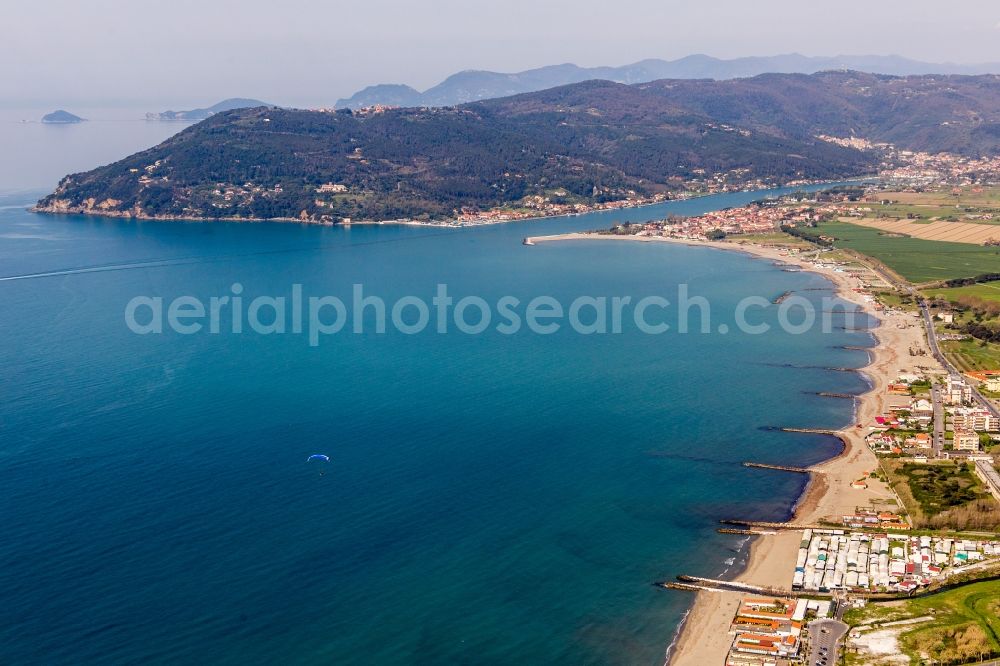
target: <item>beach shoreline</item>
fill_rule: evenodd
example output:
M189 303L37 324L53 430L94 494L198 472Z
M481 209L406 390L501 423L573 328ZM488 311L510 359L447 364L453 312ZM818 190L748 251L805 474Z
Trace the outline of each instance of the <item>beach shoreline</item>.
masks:
M864 477L877 468L877 459L864 442L863 431L854 424L869 422L885 408L886 389L903 368L898 350L914 345L923 348L923 334L915 319L904 313L875 314L869 301L855 291L857 279L849 274L823 270L810 261L777 248L753 244L650 237L602 235L591 233L575 233L525 239L531 244L561 241L613 241L658 242L739 252L757 258L790 265L822 276L833 284L837 297L856 305L877 322L872 329L875 345L869 350L869 363L857 371L867 377L871 388L857 398L853 421L835 433L845 445L839 454L810 468L809 481L793 505L791 520L814 524L828 517L853 513L854 507L875 500L895 499L890 489L876 479L866 478L867 489L852 488L853 482ZM732 638L729 627L742 595L736 592L718 591L700 591L685 615L665 654L665 662L673 666L699 666L724 663ZM758 585L789 589L801 536L796 530L785 530L752 538L745 568L732 579Z

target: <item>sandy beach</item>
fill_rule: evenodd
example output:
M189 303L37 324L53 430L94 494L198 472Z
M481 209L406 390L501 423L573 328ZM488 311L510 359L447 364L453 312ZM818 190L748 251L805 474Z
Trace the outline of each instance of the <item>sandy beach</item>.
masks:
M886 409L887 387L900 373L927 368L939 370L932 356L910 356L909 348L927 349L922 324L915 314L892 312L874 314L870 303L854 290L860 286L859 280L851 274L818 267L812 261L785 253L779 248L729 242L691 241L659 237L607 236L592 234L565 234L529 239L533 244L565 240L591 240L675 243L743 252L758 257L797 266L822 275L834 283L839 297L859 305L881 321L874 333L878 343L871 353L871 363L863 369L874 387L858 400L856 423L869 423ZM794 521L812 524L828 517L834 519L874 500L895 499L889 488L877 479L868 479L866 489L853 489L851 483L877 468L877 459L863 440L867 431L852 424L837 433L846 445L840 455L814 467L807 488L795 507ZM728 628L742 594L734 592L698 592L677 639L668 656L670 666L703 666L707 664L723 664L733 637ZM801 532L790 530L754 538L746 569L735 579L749 583L790 589Z

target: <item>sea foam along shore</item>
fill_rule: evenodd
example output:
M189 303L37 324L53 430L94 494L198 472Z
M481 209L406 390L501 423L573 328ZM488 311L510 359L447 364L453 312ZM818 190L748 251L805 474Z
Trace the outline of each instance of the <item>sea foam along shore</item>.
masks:
M813 467L809 483L794 507L794 522L816 523L822 518L853 513L855 507L876 500L894 499L892 492L880 480L867 479L867 489L852 488L852 483L877 468L877 459L865 443L862 431L851 423L836 434L845 442L841 454ZM679 634L667 650L666 659L672 666L699 666L723 663L732 640L729 628L741 595L734 592L704 591L698 593L679 630ZM860 398L856 408L855 423L867 423L884 411L888 385L903 371L911 369L912 358L901 356L899 350L926 348L921 322L916 314L889 312L880 314L876 345L869 355L869 365L862 369L872 388ZM696 241L658 237L612 236L589 233L577 233L528 238L532 244L575 240L677 243L746 253L752 256L793 265L821 275L833 282L838 296L859 306L872 316L871 304L855 291L860 282L852 275L823 268L804 258L783 253L781 249L748 243ZM735 579L753 584L789 588L801 536L796 530L787 530L754 538L746 568ZM937 365L929 355L920 362Z

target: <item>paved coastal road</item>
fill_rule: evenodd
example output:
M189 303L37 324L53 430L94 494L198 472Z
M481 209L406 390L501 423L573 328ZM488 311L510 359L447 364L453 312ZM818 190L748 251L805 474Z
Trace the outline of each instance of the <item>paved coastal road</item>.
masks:
M924 324L929 345L933 355L948 373L955 376L961 376L961 374L944 356L939 347L931 316L926 304L923 300L919 300L920 308ZM1000 418L1000 411L972 385L972 393L974 400L991 413L994 417Z
M824 619L814 621L809 624L810 642L810 653L808 661L809 666L832 666L838 663L840 642L849 629L848 625L838 620Z
M931 395L933 407L933 424L932 447L934 457L940 457L944 444L945 422L945 417L941 392L938 386L932 384Z
M920 292L910 284L892 275L881 266L878 262L859 254L855 253L860 262L874 272L888 284L899 290L909 294L919 305L929 346L934 357L949 374L961 376L960 372L945 358L939 347L930 312ZM995 417L1000 418L1000 410L980 393L975 386L971 386L974 400ZM944 444L943 431L938 442L936 426L933 445L935 456L940 455ZM938 419L938 401L935 401L935 423L945 424L943 418Z
M928 341L932 354L942 365L950 373L957 374L955 370L942 354L939 347L930 312L925 303L921 300L919 305Z

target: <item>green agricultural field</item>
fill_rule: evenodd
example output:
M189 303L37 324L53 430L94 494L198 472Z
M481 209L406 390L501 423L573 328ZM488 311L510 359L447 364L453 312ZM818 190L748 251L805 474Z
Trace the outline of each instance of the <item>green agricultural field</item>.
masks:
M866 203L855 207L865 207L873 209L867 216L873 216L901 219L910 219L917 223L941 219L951 216L956 216L960 211L956 210L953 206L945 208L937 205L919 204L901 204L879 205Z
M959 309L955 314L955 326L937 326L938 333L953 333L968 322L978 322L994 328L1000 326L1000 282L989 282L953 288L932 288L922 291L927 298L948 301L957 305ZM976 339L941 342L941 348L957 367L964 372L1000 369L1000 344Z
M963 188L957 196L948 188L943 188L937 191L919 192L891 192L885 193L885 197L895 202L892 206L911 206L919 208L936 208L955 211L957 205L959 210L994 210L1000 207L1000 188L991 187L976 191L970 188Z
M971 339L959 341L944 341L940 343L941 349L958 368L961 372L1000 370L1000 345L989 343L983 344L979 341Z
M987 301L996 301L1000 302L1000 282L987 282L967 286L951 288L933 288L925 290L925 294L930 297L939 297L952 302L957 302L960 297L966 297L980 298Z
M864 227L844 222L832 221L820 223L814 231L819 234L836 238L835 246L854 250L878 260L910 282L919 284L956 278L971 277L991 272L1000 272L1000 247L987 247L961 243L952 243L889 235L877 229Z
M972 206L962 206L958 208L953 205L921 204L896 204L884 205L865 204L856 208L867 207L872 209L868 216L880 218L903 219L908 219L917 224L926 223L939 220L951 220L979 224L995 225L1000 224L1000 219L968 219L965 215L974 215L986 212L993 212L996 207Z

